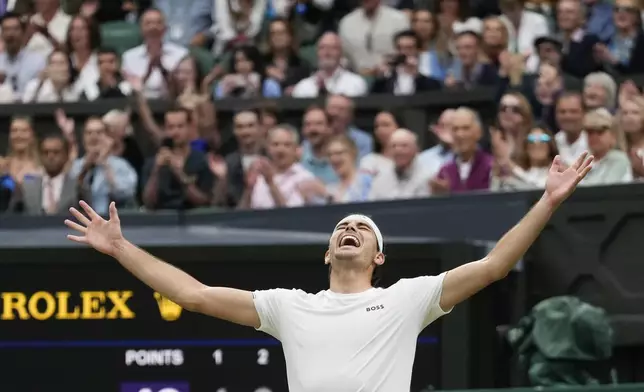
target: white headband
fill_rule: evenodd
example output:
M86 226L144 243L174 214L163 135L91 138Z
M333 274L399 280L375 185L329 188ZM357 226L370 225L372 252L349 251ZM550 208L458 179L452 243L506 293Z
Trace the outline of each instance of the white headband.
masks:
M336 226L336 227L343 223L345 223L348 221L357 221L368 225L375 234L377 240L378 250L379 252L383 252L383 237L378 227L372 219L364 215L356 214L352 214L342 219Z

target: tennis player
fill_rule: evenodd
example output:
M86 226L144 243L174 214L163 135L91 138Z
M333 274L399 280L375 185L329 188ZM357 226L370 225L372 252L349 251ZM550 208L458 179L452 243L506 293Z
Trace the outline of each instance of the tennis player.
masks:
M331 269L329 289L313 295L296 289L272 289L252 292L222 287L208 287L186 273L138 248L123 237L115 203L109 206L109 220L102 219L85 201L80 203L85 215L72 207L71 212L78 221L65 220L66 225L81 234L67 236L74 242L90 245L97 250L113 257L140 280L186 309L264 331L282 342L287 368L288 385L291 392L390 392L409 391L417 337L425 327L457 305L493 282L505 277L533 243L555 210L573 191L590 170L593 157L584 152L570 168L564 168L560 156L555 158L549 172L544 195L523 219L505 235L485 258L458 267L440 275L403 279L386 289L371 287L373 269L385 262L383 238L376 224L367 216L351 215L341 220L334 229L324 259Z

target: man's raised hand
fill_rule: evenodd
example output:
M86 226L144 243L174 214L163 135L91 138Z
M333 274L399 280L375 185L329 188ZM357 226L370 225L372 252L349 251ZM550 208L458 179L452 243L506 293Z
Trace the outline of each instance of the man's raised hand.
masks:
M120 245L124 239L121 231L120 222L115 204L111 202L109 208L109 220L106 220L99 215L84 201L80 201L80 206L84 210L85 214L75 208L70 208L70 212L77 219L78 223L69 219L65 220L65 224L70 228L78 232L81 235L68 235L67 238L72 241L90 246L102 253L112 256L114 256Z
M576 188L579 183L583 180L591 169L594 157L587 152L583 152L577 159L573 165L566 167L558 154L554 159L548 174L545 189L545 193L550 201L555 207L562 203Z

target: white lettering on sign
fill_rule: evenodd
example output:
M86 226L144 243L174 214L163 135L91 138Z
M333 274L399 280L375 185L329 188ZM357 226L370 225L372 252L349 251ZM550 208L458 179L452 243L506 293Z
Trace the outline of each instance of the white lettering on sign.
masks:
M184 364L184 355L182 350L174 349L166 349L162 350L127 350L125 354L125 364L128 366L180 366Z

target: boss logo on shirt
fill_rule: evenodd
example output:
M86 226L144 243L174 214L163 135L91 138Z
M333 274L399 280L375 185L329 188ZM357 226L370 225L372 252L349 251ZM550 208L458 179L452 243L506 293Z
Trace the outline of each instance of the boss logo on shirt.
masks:
M384 309L384 305L381 304L379 305L368 307L366 309L367 312L370 312L379 310Z

